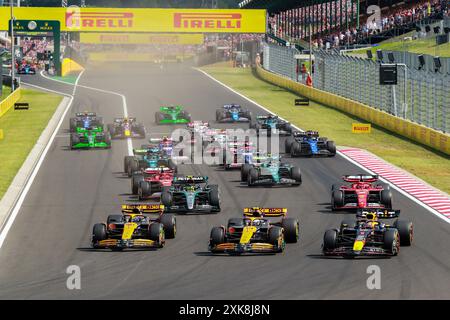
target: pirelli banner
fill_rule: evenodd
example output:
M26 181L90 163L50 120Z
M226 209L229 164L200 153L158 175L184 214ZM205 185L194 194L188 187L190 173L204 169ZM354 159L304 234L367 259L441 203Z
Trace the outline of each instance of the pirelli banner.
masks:
M184 34L166 33L162 34L158 33L86 33L80 33L80 42L90 44L145 44L168 45L201 45L204 41L204 34Z
M54 7L50 8L28 7L14 8L14 15L16 19L27 20L58 20L61 24L61 32L128 32L167 33L266 33L266 10L238 9L140 9L114 8L84 8L72 7L64 8ZM9 7L0 7L0 30L8 30L8 23L10 16Z

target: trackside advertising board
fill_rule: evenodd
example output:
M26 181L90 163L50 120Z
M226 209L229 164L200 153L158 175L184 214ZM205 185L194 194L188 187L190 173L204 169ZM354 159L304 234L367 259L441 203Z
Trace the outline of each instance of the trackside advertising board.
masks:
M167 33L163 34L159 33L152 33L148 34L140 33L80 33L80 42L90 44L147 44L170 45L199 45L204 43L204 34L183 34Z
M357 123L353 123L352 126L352 133L371 133L371 124Z
M30 7L20 7L14 9L14 15L16 19L27 20L55 20L60 21L62 32L137 32L160 33L266 33L266 10L218 9L146 9L114 8L78 8L70 7L66 8L54 7L50 8ZM10 16L10 9L6 7L0 7L0 30L8 30L8 23Z

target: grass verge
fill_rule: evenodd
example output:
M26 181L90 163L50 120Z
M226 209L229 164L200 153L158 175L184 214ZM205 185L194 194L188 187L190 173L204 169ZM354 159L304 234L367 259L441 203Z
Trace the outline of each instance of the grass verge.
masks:
M0 142L0 199L1 199L31 150L52 116L62 99L61 96L26 89L22 89L22 96L21 101L30 103L30 109L17 111L11 108L4 116L0 117L0 128L4 133L4 137Z
M11 94L11 88L6 86L3 86L2 90L2 94L0 96L0 101L3 101L7 96Z
M428 148L379 128L373 128L371 134L351 134L352 123L363 121L334 109L311 101L310 106L294 107L295 94L256 78L249 69L232 68L222 64L203 66L202 70L249 98L257 102L303 129L308 130L318 130L320 134L334 140L340 146L356 147L365 149L393 164L408 171L439 189L450 194L450 157L443 154L437 153Z

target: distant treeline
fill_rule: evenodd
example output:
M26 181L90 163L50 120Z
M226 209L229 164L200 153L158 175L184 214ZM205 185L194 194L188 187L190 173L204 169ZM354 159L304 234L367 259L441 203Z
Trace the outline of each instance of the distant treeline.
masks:
M184 8L200 8L203 3L211 4L211 0L201 1L203 0L85 0L86 6L113 7L152 7L169 8L173 7ZM61 0L22 0L22 6L48 6L57 7L61 6ZM218 0L218 8L235 8L241 0ZM80 5L81 1L79 0L68 0L68 5Z

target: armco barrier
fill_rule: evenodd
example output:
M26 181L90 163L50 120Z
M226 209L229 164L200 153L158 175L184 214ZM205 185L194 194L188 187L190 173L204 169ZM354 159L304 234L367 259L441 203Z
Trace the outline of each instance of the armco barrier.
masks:
M378 110L358 102L320 90L306 86L270 72L257 65L256 72L259 77L271 83L289 90L317 102L337 109L362 119L393 132L442 152L450 156L450 136L441 132L426 127L394 116L383 111Z
M64 58L61 65L61 72L62 76L66 76L68 74L72 72L81 71L84 69L82 66L73 60L69 58Z
M21 95L21 89L19 88L12 93L2 101L0 103L0 117L1 117L12 107L13 107L16 102L20 99Z

